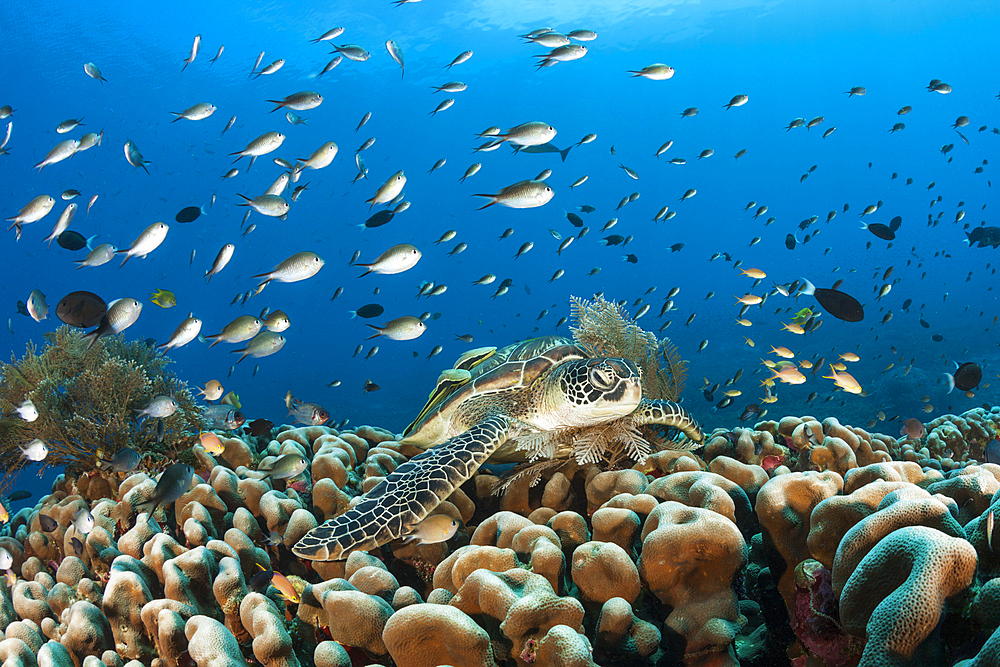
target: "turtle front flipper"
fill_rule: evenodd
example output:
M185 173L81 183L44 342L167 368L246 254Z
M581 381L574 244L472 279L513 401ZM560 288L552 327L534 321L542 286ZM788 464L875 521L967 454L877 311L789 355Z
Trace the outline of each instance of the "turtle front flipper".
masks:
M512 420L503 415L494 415L483 420L465 432L446 441L407 461L366 494L361 501L341 515L328 520L302 537L292 549L293 553L304 559L327 561L346 559L350 552L357 550L370 550L406 535L458 487L472 476L483 463L507 438Z
M643 398L632 415L633 423L638 425L647 424L652 424L675 427L681 431L691 440L696 443L701 443L704 439L704 434L700 425L690 413L679 404L668 400Z

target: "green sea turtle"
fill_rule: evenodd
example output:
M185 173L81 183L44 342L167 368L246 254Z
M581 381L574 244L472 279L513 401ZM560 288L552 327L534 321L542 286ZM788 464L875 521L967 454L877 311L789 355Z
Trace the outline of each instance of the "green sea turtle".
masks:
M547 336L514 344L502 349L484 348L462 356L453 368L445 371L417 419L405 429L402 443L430 448L397 468L350 509L305 534L293 548L295 555L312 560L342 560L355 550L369 550L406 535L443 500L468 479L492 455L513 459L518 437L596 427L627 418L630 424L656 424L676 427L696 443L704 440L701 428L683 407L671 401L646 399L642 396L640 371L632 361L614 357L592 357L579 345L563 337Z

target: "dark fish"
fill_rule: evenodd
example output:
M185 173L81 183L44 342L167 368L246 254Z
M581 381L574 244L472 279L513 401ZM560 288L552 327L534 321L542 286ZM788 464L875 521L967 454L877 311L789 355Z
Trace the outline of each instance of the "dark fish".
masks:
M919 320L920 325L924 328L928 328L931 326L926 321L921 318Z
M76 536L71 539L71 544L76 555L77 556L82 556L84 551L84 546L82 542Z
M734 397L726 396L717 404L716 403L715 409L723 409L731 405L735 401Z
M906 299L901 306L904 311L908 310L909 307L912 303L912 299Z
M89 328L100 324L107 310L107 305L103 299L97 295L87 291L77 291L64 296L56 308L56 315L62 322L74 327L83 328Z
M78 232L72 230L68 230L61 233L56 239L57 243L62 247L68 250L77 251L87 247L87 240Z
M192 222L202 215L202 209L196 206L190 206L183 209L176 214L175 220L180 223L188 223Z
M394 213L389 210L381 210L370 217L363 223L358 226L366 228L375 228L387 224L394 217Z
M683 243L676 243L668 247L671 249L671 252L678 252L686 245Z
M596 208L590 205L585 204L577 208L582 212L585 213L595 212Z
M582 218L578 215L571 212L567 212L566 216L569 222L574 226L579 228L583 226L584 222Z
M714 402L714 394L711 389L706 389L703 391L703 395L707 401L712 402Z
M945 339L944 338L941 334L934 334L931 339L935 342L941 342Z
M272 429L274 425L271 421L261 418L259 418L246 425L245 430L249 435L255 437L268 432Z
M175 463L166 468L156 485L152 498L135 506L138 512L151 512L162 505L168 504L177 500L189 487L195 470L189 465L182 463Z
M369 392L378 391L380 388L380 386L376 384L369 379L365 381L364 388L364 392L368 393Z
M7 501L14 502L29 499L32 495L30 491L24 490L18 490L6 497Z
M537 154L550 153L558 153L564 163L567 156L573 145L569 146L565 149L559 149L550 142L539 145L523 146L519 145L514 147L514 153L520 152Z
M25 302L19 299L16 303L16 309L18 313L24 316L30 316Z
M131 448L126 447L117 451L112 459L102 459L103 462L109 466L112 470L120 472L128 472L134 470L139 464L141 458L138 452Z
M383 306L376 304L368 304L354 311L349 311L351 315L352 319L357 316L364 318L374 318L383 314L384 310Z
M786 234L785 245L787 249L792 250L796 247L797 240L793 234Z
M876 223L866 224L862 223L862 229L866 229L879 238L888 241L895 239L895 233L890 227L881 223Z
M809 280L804 280L805 285L801 290L802 294L814 296L822 308L835 317L848 322L858 322L864 319L864 308L854 297L835 289L816 288Z
M975 362L965 362L958 366L953 374L944 374L948 379L949 389L949 393L956 388L962 391L968 391L977 387L982 379L982 370Z
M627 254L629 255L624 256L623 260L634 264L638 262L638 259L636 255L632 254Z
M58 527L58 523L48 515L39 512L38 517L40 526L43 532L54 532Z
M895 232L901 226L902 220L901 216L896 216L891 219L889 226L889 229Z
M254 575L248 583L249 588L254 592L261 593L268 588L273 578L273 571L269 569L264 571L263 569Z
M739 420L741 423L747 420L755 417L761 413L761 408L759 404L750 404L745 407L743 411L739 417Z
M624 240L624 236L616 234L613 234L603 239L604 245L611 246L620 244Z
M968 242L970 247L982 247L991 246L995 249L1000 246L1000 227L989 226L991 227L977 227L970 232L966 232Z
M986 463L1000 464L1000 440L995 438L986 446L984 451Z

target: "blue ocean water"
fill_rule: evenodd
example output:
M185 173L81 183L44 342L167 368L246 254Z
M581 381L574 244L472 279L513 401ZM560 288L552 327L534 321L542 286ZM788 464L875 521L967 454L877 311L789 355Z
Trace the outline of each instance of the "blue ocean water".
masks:
M67 292L90 289L107 300L134 296L145 304L128 337L164 342L189 311L204 320L203 334L217 333L236 316L281 308L293 322L280 353L235 365L234 345L193 343L169 353L178 376L196 386L214 378L238 393L248 416L283 421L285 392L326 407L334 419L401 430L419 410L439 371L468 349L550 333L568 334L569 298L602 292L635 312L648 302L642 325L670 338L690 364L685 403L707 428L735 426L745 404L760 402L770 346L785 346L807 361L854 351L862 360L849 366L867 395L836 392L827 367L799 386L779 385L766 418L811 414L896 435L902 418L923 419L997 402L996 248L968 248L964 228L996 224L990 181L1000 123L995 37L1000 27L1000 8L989 2L572 2L306 2L257 4L173 2L167 10L134 3L4 3L0 104L14 107L11 139L0 162L4 218L41 193L58 198L48 218L0 238L4 266L3 301L13 332L6 336L14 356L59 324L53 314L41 324L17 314L14 303L40 288L52 309ZM782 331L782 323L815 299L774 296L746 313L753 326L738 326L734 295L767 293L802 276L825 288L837 280L865 305L865 321L849 324L824 313L822 327L803 336ZM71 187L83 192L71 229L123 248L155 220L171 225L166 241L145 259L74 270L84 253L41 244L64 205L58 194ZM341 148L332 166L301 174L308 187L283 221L252 214L255 231L241 236L241 195L259 196L283 170L270 158L303 159L328 140ZM543 120L559 131L552 143L562 149L595 132L596 141L573 147L565 161L553 153L472 152L481 130ZM598 32L582 59L536 70L540 47L518 37L541 27ZM258 283L252 278L302 250L316 251L327 263L317 276L299 283L271 285L242 305L229 302ZM555 198L535 209L487 208L474 193L490 193L548 169ZM405 199L413 205L382 227L362 230L375 189L398 169L406 172ZM357 249L363 262L404 241L422 249L421 262L405 274L363 277L348 263ZM366 340L373 323L426 312L440 315L416 341ZM267 130L287 135L280 149L224 181L233 153ZM32 169L58 141L104 130L102 145L40 171ZM321 92L325 101L294 127L266 101L306 90ZM329 42L309 42L338 25L346 30L334 43L361 45L372 54L366 62L347 61L318 78L332 54ZM965 360L981 364L985 377L973 396L947 391L943 374ZM882 206L864 222L904 221L891 244L860 228L859 213L880 201ZM733 406L716 410L722 389L707 402L702 385L722 382L744 370ZM577 234L564 212L580 214L591 231L562 253L550 232ZM237 245L231 264L207 285L203 277L223 243ZM208 101L218 110L206 120L172 122L171 113ZM663 62L677 72L665 82L630 77L627 71ZM370 136L377 141L363 153L369 177L355 182L354 151ZM185 206L207 206L216 204L193 224L178 224L173 216ZM148 175L124 159L127 139L151 162ZM161 287L177 294L177 307L161 310L147 296ZM261 50L263 66L281 57L285 66L271 76L249 77ZM757 287L717 251L768 275ZM386 308L376 320L352 319L348 312L373 302ZM449 286L442 296L415 298L422 280ZM629 246L603 246L599 240L613 233L634 237ZM389 38L400 44L405 75L385 50ZM434 93L432 87L451 81L467 83L463 93ZM196 33L203 37L197 59L181 71ZM792 120L820 117L819 126L785 130ZM71 117L85 124L62 136L54 128ZM948 95L926 90L932 78L951 84ZM85 75L86 61L99 66L106 84ZM656 317L673 286L676 310ZM514 281L507 295L490 298L503 278ZM457 181L474 161L484 166L463 184ZM474 56L448 70L446 64L466 49ZM493 286L470 284L487 272L498 276ZM456 104L434 116L429 113L449 95ZM739 93L750 97L745 106L723 109ZM433 241L452 228L456 239L438 246ZM529 240L535 247L515 261L516 249ZM653 223L663 205L677 216ZM616 211L619 201L637 191L641 197ZM654 152L668 139L675 144L657 159ZM864 85L863 97L844 93ZM362 390L369 378L380 391ZM462 241L468 250L448 255Z

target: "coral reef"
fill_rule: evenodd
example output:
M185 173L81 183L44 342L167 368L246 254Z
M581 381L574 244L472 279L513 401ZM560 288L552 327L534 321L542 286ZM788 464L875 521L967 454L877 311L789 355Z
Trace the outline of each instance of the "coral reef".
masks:
M169 447L198 432L201 425L200 411L186 385L166 369L171 360L142 341L126 341L121 335L99 339L90 347L80 331L64 326L46 335L47 342L41 352L31 343L22 358L0 365L0 412L6 415L25 400L30 400L38 410L38 418L29 422L14 416L0 416L0 464L7 472L0 487L0 495L12 483L17 472L28 462L18 448L37 438L47 443L49 453L43 465L65 466L72 474L94 469L98 450L109 458L121 448L130 447L149 457L148 464L161 463ZM177 412L163 419L164 442L158 442L153 420L138 420L138 411L159 395L172 396L178 405Z
M974 458L1000 410L977 410L939 421L920 442L872 433L830 418L788 417L730 431L716 430L699 451L659 450L629 468L608 470L595 463L561 460L509 479L505 495L492 493L500 478L482 470L434 510L459 523L454 537L438 543L394 543L335 562L302 562L289 550L303 534L339 514L420 450L399 443L396 435L368 425L345 431L323 426L278 427L264 437L222 436L223 451L213 456L196 443L190 450L198 472L180 498L148 515L135 510L155 492L156 480L142 469L130 475L70 469L35 506L22 509L0 531L0 544L11 556L11 575L0 586L1 660L12 665L76 664L218 667L252 662L279 667L373 664L420 667L441 664L505 667L532 665L805 665L988 664L1000 637L1000 535L993 524L1000 509L1000 467ZM284 454L300 454L309 464L299 476L276 480L260 471ZM85 536L73 524L82 508L90 509L96 524ZM42 527L42 514L57 523L52 531Z

